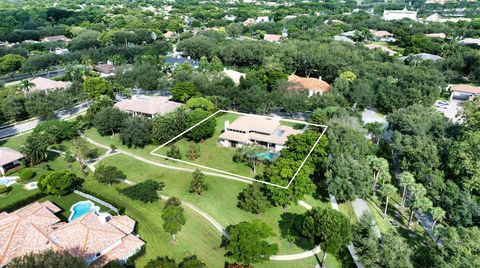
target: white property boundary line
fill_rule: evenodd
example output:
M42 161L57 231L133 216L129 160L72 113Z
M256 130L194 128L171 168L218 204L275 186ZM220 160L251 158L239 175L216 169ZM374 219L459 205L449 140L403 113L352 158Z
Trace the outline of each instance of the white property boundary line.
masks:
M329 126L323 125L310 123L302 121L290 119L279 119L282 121L306 125L311 126L319 127L323 128L323 130L310 150L289 182L286 187L284 186L256 179L213 168L189 162L159 154L155 153L158 150L166 146L201 124L220 113L228 113L233 114L250 116L263 118L268 119L273 119L273 117L250 114L233 111L223 110L218 110L218 111L207 117L178 135L156 148L149 153L152 155L158 156L160 157L177 162L221 173L265 184L272 186L278 187L284 189L288 189L314 150L317 146L326 131Z

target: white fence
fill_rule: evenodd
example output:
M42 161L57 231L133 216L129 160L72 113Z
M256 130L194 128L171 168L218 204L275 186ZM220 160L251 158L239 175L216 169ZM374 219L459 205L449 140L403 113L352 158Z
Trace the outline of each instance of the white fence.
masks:
M108 208L113 211L118 215L120 215L120 214L117 208L110 204L96 197L77 190L75 190L74 193L81 196L93 201L103 206Z

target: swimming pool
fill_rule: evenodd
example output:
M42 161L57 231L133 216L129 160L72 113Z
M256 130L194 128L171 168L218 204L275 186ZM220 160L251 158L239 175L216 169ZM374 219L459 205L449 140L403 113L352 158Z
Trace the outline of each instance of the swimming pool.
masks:
M0 185L4 185L8 187L9 186L14 183L15 183L18 178L19 177L0 177Z
M264 160L272 161L276 159L277 157L278 159L279 153L269 152L260 152L262 153L257 153L256 156Z
M74 220L90 212L99 212L100 208L97 206L95 206L93 202L87 200L85 201L81 201L74 204L70 209L71 213L68 220L69 222Z

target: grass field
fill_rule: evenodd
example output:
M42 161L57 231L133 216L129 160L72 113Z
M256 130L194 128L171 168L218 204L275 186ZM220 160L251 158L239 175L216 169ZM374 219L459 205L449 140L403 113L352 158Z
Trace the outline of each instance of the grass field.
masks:
M188 192L188 188L191 178L191 173L177 171L161 168L141 162L125 155L120 154L106 158L100 163L116 166L126 174L129 180L136 182L152 179L165 182L166 186L161 192L167 195L177 196L186 201L193 203L214 217L224 226L254 219L260 219L272 227L277 236L269 241L279 244L280 250L279 254L290 254L302 252L314 247L307 242L301 240L292 244L282 237L282 230L289 227L289 219L295 214L303 213L306 209L298 205L292 205L286 209L280 208L273 208L261 215L256 215L242 210L236 207L237 197L241 190L245 188L248 184L216 177L207 177L206 182L209 187L206 193L200 196ZM109 199L113 199L126 208L126 214L136 220L139 227L137 232L147 243L147 254L137 261L138 267L143 267L149 259L159 256L170 256L180 260L188 255L195 254L210 267L223 267L225 262L230 260L224 256L226 252L220 246L221 237L219 232L199 214L185 207L187 222L177 236L177 240L173 242L169 234L163 233L161 214L163 203L159 202L148 204L133 201L118 193L115 187L126 187L125 184L109 187L97 182L89 174L84 184L85 188ZM48 171L43 168L46 166L53 170L69 169L81 175L78 163L68 163L59 155L51 154L49 162L45 165L34 167L39 176ZM271 261L255 265L255 267L312 267L318 264L316 256L305 259L285 262ZM46 197L64 209L60 215L63 219L69 216L68 210L72 204L84 199L78 196L68 196L59 198L51 196ZM329 267L349 267L348 254L342 253L339 259L328 255L327 262ZM5 142L4 146L19 148L26 136L19 136ZM144 149L128 149L143 156L148 155L160 162L158 157L152 156ZM315 205L327 206L326 202L307 197L307 201ZM17 188L13 195L8 198L25 195L25 190ZM101 137L105 140L117 140L109 137ZM322 258L323 254L319 253L318 259ZM347 258L347 261L341 260Z
M148 179L152 179L164 182L166 186L161 192L166 195L179 197L183 200L191 202L211 215L225 227L232 224L255 219L259 219L270 225L277 235L277 238L271 241L278 243L282 254L298 253L314 247L308 243L302 240L303 248L291 244L287 241L280 238L280 227L278 223L281 219L282 215L286 216L298 213L303 213L306 209L296 204L291 206L287 209L279 208L272 208L265 213L260 215L256 215L237 208L237 196L243 189L247 187L247 184L222 178L207 176L206 181L208 189L203 195L199 196L188 191L191 178L191 173L160 168L146 163L141 162L124 155L117 155L104 159L100 164L116 166L126 174L128 179L137 183Z

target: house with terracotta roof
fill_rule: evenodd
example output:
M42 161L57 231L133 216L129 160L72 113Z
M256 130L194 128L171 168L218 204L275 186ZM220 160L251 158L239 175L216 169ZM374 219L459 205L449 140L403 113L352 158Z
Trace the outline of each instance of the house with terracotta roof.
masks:
M225 147L241 148L243 145L250 144L255 144L266 147L274 151L280 151L284 146L288 138L288 136L302 133L304 131L294 129L291 127L280 124L280 121L277 117L272 119L259 116L246 116L241 116L231 123L228 120L224 122L224 131L219 138L219 143Z
M90 212L70 222L62 222L55 214L62 210L48 200L43 202L36 202L10 213L4 212L0 213L0 267L7 266L12 259L29 253L41 252L47 250L65 250L71 254L82 258L89 264L101 265L113 260L124 262L138 251L146 243L132 233L136 222L128 216L112 216L107 213L100 213Z
M374 40L378 41L389 42L396 42L396 40L397 39L393 38L394 34L387 31L381 30L374 30L370 29L369 31L372 35Z
M282 37L282 35L272 34L265 34L263 40L266 41L274 43L279 43L281 41Z
M445 39L447 37L445 33L430 33L428 34L423 34L427 37L434 38Z
M3 175L10 169L20 165L21 164L21 160L23 160L24 156L22 153L6 147L0 147L0 173Z
M134 115L139 115L149 117L153 117L157 115L162 115L173 111L181 106L183 104L176 102L170 101L168 97L161 97L139 96L133 96L132 99L125 99L121 101L114 104L114 107L122 111L130 113Z
M33 86L29 91L29 93L36 92L45 91L59 90L63 90L67 89L70 85L69 83L62 81L57 81L41 77L37 77L29 81L33 84Z
M237 85L241 84L240 83L241 78L245 78L246 74L237 71L224 68L223 73L223 74L231 79Z
M452 84L447 86L447 91L448 89L451 93L450 99L463 100L468 100L476 96L480 96L480 86L476 86L468 84Z
M108 63L102 64L98 64L93 66L93 70L100 74L101 77L106 77L114 75L115 69L116 69L114 64L110 61L106 62Z
M50 36L46 37L41 40L43 42L64 42L66 43L70 41L71 40L63 35L58 35L56 36Z
M381 51L389 55L390 56L392 56L396 54L396 52L385 46L380 45L371 43L373 44L367 44L364 46L370 50L374 50L376 49Z
M311 78L301 77L294 74L293 74L288 77L288 81L293 85L289 87L288 86L287 90L291 91L302 90L307 90L310 97L317 94L322 94L327 92L330 90L330 86L327 82L323 81L321 77L317 78Z

